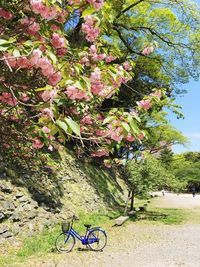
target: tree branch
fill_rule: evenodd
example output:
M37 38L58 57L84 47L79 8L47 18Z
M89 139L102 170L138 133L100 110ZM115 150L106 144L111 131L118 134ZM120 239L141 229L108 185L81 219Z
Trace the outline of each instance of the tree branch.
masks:
M116 16L117 19L123 14L132 8L136 6L145 0L140 0L136 2L124 9Z

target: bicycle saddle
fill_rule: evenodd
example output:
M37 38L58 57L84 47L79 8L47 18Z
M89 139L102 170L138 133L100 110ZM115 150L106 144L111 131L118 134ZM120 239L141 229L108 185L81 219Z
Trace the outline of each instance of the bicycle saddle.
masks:
M88 224L84 224L84 225L87 229L91 227L92 226Z

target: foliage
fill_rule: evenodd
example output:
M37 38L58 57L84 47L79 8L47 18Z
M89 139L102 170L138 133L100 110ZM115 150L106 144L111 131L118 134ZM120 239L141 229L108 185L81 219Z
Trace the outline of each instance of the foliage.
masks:
M33 149L38 149L47 146L50 151L59 147L54 141L65 142L72 141L77 150L78 155L84 152L88 151L91 156L97 157L108 156L114 152L116 146L121 146L125 141L142 140L145 136L139 116L145 114L149 108L166 105L165 89L156 90L137 103L134 113L130 110L110 108L106 111L101 111L102 104L106 99L115 98L121 85L127 83L133 75L131 61L126 61L120 65L113 61L120 56L120 50L114 50L110 45L104 46L105 41L104 34L106 30L106 25L109 21L105 14L106 6L102 9L103 1L71 1L67 4L61 1L41 1L31 0L29 1L11 1L1 2L1 33L0 48L1 54L0 121L3 126L0 133L2 141L0 145L2 152L18 157L22 149L24 156L29 156ZM76 13L79 21L77 25L80 42L73 42L71 30L75 31L77 27L71 29L70 25Z
M190 5L189 11L182 17L173 15L173 11L178 13L177 8L183 12L181 8L175 6L173 1L168 1L172 10L163 7L157 12L158 4L141 1L136 2L122 1L92 1L88 0L74 1L37 0L0 1L0 21L1 25L0 40L1 69L0 74L1 83L0 88L0 122L2 126L0 130L1 143L0 150L10 158L14 156L21 156L27 157L36 150L45 146L51 151L60 147L56 141L64 143L71 142L79 155L85 153L93 157L109 157L129 142L140 142L146 138L145 127L149 115L154 111L161 110L163 106L173 106L165 93L169 89L167 79L160 70L160 63L152 65L150 73L158 73L152 86L148 84L144 86L143 98L137 96L131 103L121 107L112 104L119 101L122 85L130 87L127 82L133 80L135 64L147 65L145 61L151 58L151 53L155 53L155 58L164 62L161 53L166 59L167 65L177 67L182 54L187 51L188 57L184 55L184 59L189 58L191 51L195 60L197 41L196 26L198 19L193 7L187 2L180 4L184 10ZM169 47L182 48L182 52L176 57L176 61L172 60L174 56ZM158 37L156 25L163 27L163 32ZM178 43L183 36L183 28L185 41L193 40L186 44ZM189 73L183 73L178 69L179 77L184 77ZM108 167L112 164L110 160L104 161ZM133 29L126 30L127 25L133 25ZM127 37L131 44L131 49L127 43ZM188 14L193 15L188 22ZM140 71L136 68L135 72L139 75ZM156 53L153 51L159 46Z
M132 161L134 160L129 161L126 168L127 174L127 178L129 186L132 189L136 195L140 194L145 195L151 191L158 190L168 186L173 177L173 176L170 172L166 171L166 170L158 160L152 156L147 156L144 160L136 161Z
M197 191L200 191L200 162L199 164L200 153L198 152L187 152L185 153L179 154L174 156L172 165L172 169L176 179L182 183L185 183L187 190L189 190L190 191L192 187L195 187Z

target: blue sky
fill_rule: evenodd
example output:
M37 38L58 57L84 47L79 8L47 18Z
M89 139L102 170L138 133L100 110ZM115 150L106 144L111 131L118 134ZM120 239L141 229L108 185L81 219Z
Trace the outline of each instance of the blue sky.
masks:
M174 114L169 114L169 118L171 122L172 125L174 126L186 136L190 139L190 146L186 147L178 145L174 146L172 150L176 153L179 153L189 151L196 151L200 152L200 80L196 82L192 81L184 86L180 89L186 89L188 93L182 97L178 97L176 100L176 103L182 106L182 110L185 116L185 119L180 119L178 120ZM200 6L200 0L195 0L194 2L198 3Z
M176 114L170 114L169 117L170 120L172 125L173 125L179 130L186 136L191 139L190 140L191 144L187 147L177 145L173 147L173 152L178 153L186 151L199 151L200 153L200 81L196 82L195 81L191 81L191 82L181 87L187 90L187 95L186 93L183 97L178 96L175 102L180 105L182 106L182 111L185 115L185 119L177 119L175 115Z

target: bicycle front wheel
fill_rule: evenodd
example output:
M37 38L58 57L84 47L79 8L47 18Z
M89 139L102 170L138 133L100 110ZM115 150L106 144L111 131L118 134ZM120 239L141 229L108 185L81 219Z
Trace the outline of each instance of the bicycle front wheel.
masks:
M99 229L95 229L93 230L89 233L87 238L88 240L88 246L91 250L96 251L102 251L105 246L106 246L107 242L107 236L105 232L103 230Z
M61 233L57 238L55 242L56 249L60 252L64 252L66 253L72 251L73 248L75 244L75 239L73 235L65 234L66 233Z

